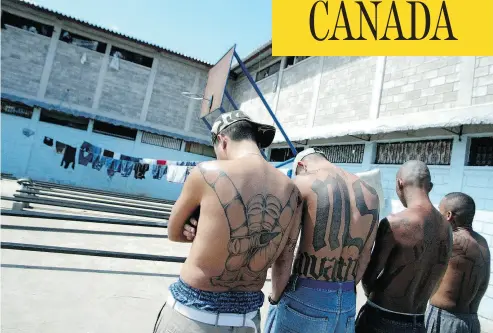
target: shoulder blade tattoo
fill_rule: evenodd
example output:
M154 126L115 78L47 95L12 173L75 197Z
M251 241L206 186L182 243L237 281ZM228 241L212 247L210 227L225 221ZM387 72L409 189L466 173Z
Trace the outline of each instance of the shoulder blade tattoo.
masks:
M302 203L302 199L298 189L294 185L287 202L283 203L279 198L271 194L255 194L246 203L232 180L225 172L218 170L208 170L198 166L206 182L214 191L224 211L230 230L230 239L228 245L228 255L223 273L210 279L212 285L225 287L232 290L240 288L248 288L262 285L265 279L267 271L271 264L275 255L278 251L282 239L295 215L297 209ZM293 248L293 244L287 244Z

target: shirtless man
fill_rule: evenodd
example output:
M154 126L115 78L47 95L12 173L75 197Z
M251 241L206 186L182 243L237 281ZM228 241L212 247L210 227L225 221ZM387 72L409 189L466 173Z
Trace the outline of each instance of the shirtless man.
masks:
M289 284L282 295L280 288L274 289L270 298L271 302L265 332L315 332L319 333L330 332L354 332L354 322L356 303L355 286L361 278L370 259L371 250L376 234L379 217L379 198L375 189L355 176L330 163L323 154L313 149L307 149L296 156L293 166L293 172L296 176L295 183L301 191L305 204L303 211L301 237L296 259ZM290 274L290 266L284 266ZM273 283L277 282L273 276Z
M192 170L172 211L168 224L168 236L170 241L187 242L193 239L191 250L181 270L179 281L170 286L170 295L156 323L155 332L188 332L260 332L260 309L265 298L262 292L268 269L272 266L272 277L278 283L274 288L287 283L289 275L283 276L285 270L284 265L291 265L301 222L302 199L299 191L292 181L263 159L259 149L270 145L275 135L274 126L255 123L240 110L220 115L214 123L212 129L212 141L218 161L203 162ZM191 227L186 224L199 208L200 214L194 235L187 234Z
M471 228L475 213L475 203L471 197L463 193L454 192L447 195L442 199L439 208L442 214L452 226L453 232L453 245L452 256L449 261L447 270L436 292L431 299L426 315L427 333L480 333L480 325L477 314L480 302L488 287L490 272L490 254L486 240Z
M383 219L380 224L370 262L362 280L364 289L369 301L361 308L356 324L356 332L380 332L419 333L425 331L424 315L427 303L437 283L445 272L452 248L452 230L449 224L433 206L428 195L432 188L431 177L428 167L422 162L412 160L402 165L397 174L396 187L397 195L406 209Z

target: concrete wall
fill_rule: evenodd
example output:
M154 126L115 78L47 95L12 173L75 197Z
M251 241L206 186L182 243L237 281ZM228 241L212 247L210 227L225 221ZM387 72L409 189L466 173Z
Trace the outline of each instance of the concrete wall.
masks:
M453 108L458 99L460 63L460 57L387 57L380 109L380 116L389 116L447 108Z
M474 78L473 100L473 104L481 104L491 102L493 102L493 57L481 56L483 57L476 57L475 65Z
M73 45L60 41L58 41L54 60L45 96L48 98L61 101L68 104L75 104L90 108L93 104L100 70L104 54ZM86 60L82 65L81 60L84 54L86 55Z
M31 95L36 95L38 91L43 70L50 42L50 38L23 30L16 27L8 26L6 29L2 29L1 38L1 62L1 82L2 90L7 88Z
M2 92L70 108L76 111L87 112L126 122L130 122L168 132L172 137L173 133L195 137L201 140L208 139L208 131L198 118L200 103L184 97L181 93L185 91L202 92L205 86L209 66L170 54L164 53L138 43L61 19L47 13L42 13L26 8L18 8L20 4L7 0L1 10L55 27L51 38L9 26L2 30ZM154 59L154 66L150 68L120 59L120 67L118 71L109 66L111 59L109 53L113 45ZM107 44L106 53L100 53L58 40L62 29ZM81 58L85 53L86 61L81 64Z
M130 177L126 178L117 173L112 178L108 176L104 166L100 171L92 169L91 165L83 166L78 164L78 151L77 151L75 169L65 169L60 166L63 156L55 153L55 148L46 146L43 142L45 135L74 147L80 147L85 140L99 147L123 154L143 158L190 161L202 161L212 159L207 157L152 145L141 143L139 134L136 141L127 140L82 130L36 121L36 111L33 119L27 119L5 114L1 114L1 128L2 132L1 149L1 169L3 173L10 173L18 177L28 176L32 179L121 192L125 193L176 200L183 185L167 182L165 178L158 180L153 179L151 170L147 171L145 180L134 179L133 172ZM35 132L34 136L26 137L22 132L22 128L29 128Z

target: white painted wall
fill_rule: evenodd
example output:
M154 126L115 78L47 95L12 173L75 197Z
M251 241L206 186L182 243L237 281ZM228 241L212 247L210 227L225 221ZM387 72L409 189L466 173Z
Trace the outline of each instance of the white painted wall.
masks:
M10 173L18 177L28 176L33 179L121 192L154 197L176 200L182 188L182 184L169 183L164 179L154 180L150 169L146 174L146 179L142 180L135 179L132 174L129 178L122 177L117 173L112 178L108 177L104 167L99 171L92 169L91 165L85 166L77 164L78 156L77 151L75 169L65 169L60 166L63 156L55 153L55 148L43 145L43 138L47 136L75 147L79 147L85 141L105 149L131 156L146 158L189 161L202 161L212 159L208 157L141 143L139 134L136 141L127 140L100 134L47 123L5 114L1 114L1 121L2 138L1 143L1 172ZM30 128L36 133L29 138L22 134L22 128Z

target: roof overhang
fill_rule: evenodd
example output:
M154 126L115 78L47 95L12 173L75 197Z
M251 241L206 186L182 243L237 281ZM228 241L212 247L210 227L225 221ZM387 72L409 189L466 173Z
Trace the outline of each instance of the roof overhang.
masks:
M448 129L449 132L459 135L459 133L451 129L466 125L489 125L493 124L493 104L486 104L463 108L442 110L408 114L396 116L362 120L350 122L343 124L335 124L323 126L317 126L310 128L291 128L286 130L287 135L291 141L313 140L334 138L347 136L359 138L363 140L370 141L372 135L396 132L413 131L424 129L437 128ZM280 131L277 131L274 143L280 143L285 141Z

